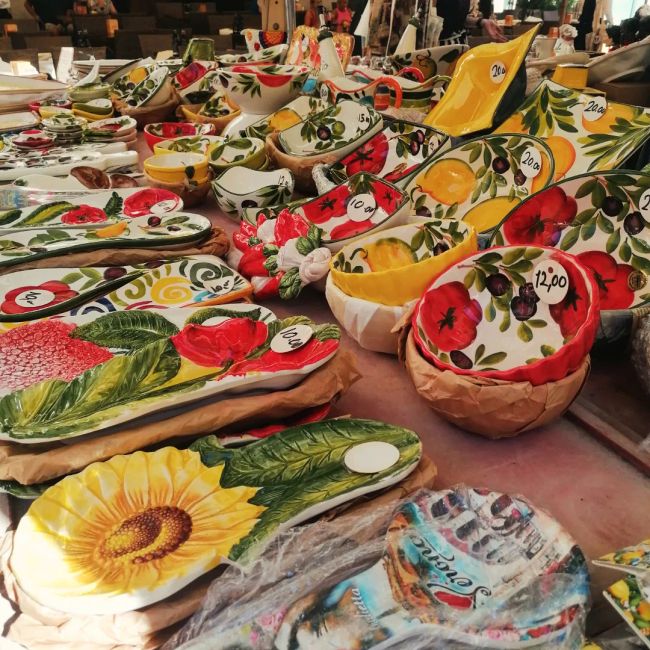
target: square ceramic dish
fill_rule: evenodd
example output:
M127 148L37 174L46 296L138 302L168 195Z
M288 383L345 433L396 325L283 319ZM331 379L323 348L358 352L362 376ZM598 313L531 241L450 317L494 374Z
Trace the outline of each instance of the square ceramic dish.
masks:
M267 116L249 126L244 130L244 134L249 137L257 137L264 140L266 136L276 131L282 131L299 123L308 116L326 109L328 104L319 98L306 96L300 96L292 101L269 116Z

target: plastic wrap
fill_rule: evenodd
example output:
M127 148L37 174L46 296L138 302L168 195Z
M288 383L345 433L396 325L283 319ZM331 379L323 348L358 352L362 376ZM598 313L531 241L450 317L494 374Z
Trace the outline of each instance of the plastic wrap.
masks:
M423 490L398 504L396 509L389 505L366 510L361 517L353 512L328 522L320 522L283 534L246 575L232 566L210 588L202 607L181 631L164 646L164 650L256 650L292 648L421 648L452 649L475 648L562 648L577 650L582 646L589 587L585 560L577 546L555 521L522 498L463 487L437 492Z

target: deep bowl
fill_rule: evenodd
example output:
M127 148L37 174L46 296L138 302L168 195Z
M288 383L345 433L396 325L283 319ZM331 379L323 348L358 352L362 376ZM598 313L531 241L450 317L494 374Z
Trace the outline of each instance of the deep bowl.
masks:
M144 129L145 139L150 149L153 151L155 145L165 140L182 137L189 137L199 135L209 135L213 133L212 125L206 125L187 122L160 122L146 125Z

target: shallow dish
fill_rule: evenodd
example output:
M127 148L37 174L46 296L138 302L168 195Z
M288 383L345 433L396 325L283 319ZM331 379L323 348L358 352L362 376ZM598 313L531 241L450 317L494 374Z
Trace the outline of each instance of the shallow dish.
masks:
M172 88L169 79L169 71L165 68L158 68L154 70L125 97L124 101L129 108L137 108L145 106L157 106L165 103L170 99Z
M374 107L375 95L380 85L389 86L392 96L396 96L395 107L400 108L402 99L402 86L396 77L380 75L370 80L358 80L347 77L336 77L332 79L327 79L322 82L320 89L321 98L326 99L331 105L345 100L352 101Z
M428 79L437 75L450 75L459 57L468 50L468 46L464 45L448 45L416 50L405 54L388 56L388 61L394 74L398 73L404 68L417 68L422 74L424 79Z
M261 119L246 128L243 135L265 139L267 135L276 131L282 131L299 123L308 116L321 111L327 108L327 103L319 98L306 96L300 96L289 103L272 114Z
M109 84L99 81L80 86L74 87L69 91L68 96L71 102L75 103L80 102L86 102L97 99L108 97L111 87Z
M40 149L49 147L54 144L54 139L44 131L37 129L27 129L15 136L6 136L5 140L15 147L30 149Z
M174 152L151 156L144 161L144 168L147 174L157 180L167 183L182 183L186 180L193 181L199 184L207 180L208 168L208 162L205 155L191 152Z
M213 125L205 124L198 124L187 122L163 122L159 123L147 124L144 129L145 140L152 151L155 145L166 140L182 137L188 137L200 135L210 135L214 133Z
M50 118L44 119L42 121L42 126L52 132L65 134L66 133L81 131L87 124L87 122L84 118L78 117L71 113L58 113Z
M14 131L20 131L37 127L41 121L38 115L28 111L11 113L0 115L0 133L8 133Z
M122 137L136 131L137 123L133 118L126 116L121 116L99 120L91 124L86 127L85 137L89 139L103 141L101 140L110 141L114 138Z
M440 218L452 218L470 223L479 233L487 232L496 227L508 212L531 193L546 186L553 178L552 156L550 150L542 140L528 136L505 134L487 136L467 141L448 150L433 159L428 165L421 167L407 187L413 213Z
M205 103L203 103L199 110L199 114L211 118L221 118L239 112L239 108L227 98L225 92L222 88L218 88Z
M210 167L217 173L219 173L230 167L237 166L247 167L251 169L258 169L266 162L266 154L264 141L258 138L221 138L221 141L213 144L207 154Z
M414 337L420 350L427 359L439 368L457 373L510 381L526 381L538 385L561 379L577 369L582 364L594 341L599 321L599 305L597 285L590 271L572 256L552 248L536 247L498 247L477 253L447 269L433 281L417 305L412 320ZM547 295L547 288L538 288L538 294L533 283L543 267L545 271L549 270L548 278L561 278L560 272L564 272L565 296L556 304L550 305L539 298ZM556 274L550 272L552 263L557 264L560 271Z
M176 137L155 143L153 149L154 154L161 154L173 152L191 152L206 155L210 147L221 143L224 139L219 136L213 135L193 135L195 136Z
M144 81L154 70L158 69L158 65L149 59L149 63L146 63L142 60L138 61L138 65L128 69L113 82L111 86L111 95L120 98L125 98L135 89L137 85Z
M285 44L278 44L259 50L242 54L224 54L215 56L215 60L221 67L228 67L233 65L250 63L257 64L283 64L289 46Z

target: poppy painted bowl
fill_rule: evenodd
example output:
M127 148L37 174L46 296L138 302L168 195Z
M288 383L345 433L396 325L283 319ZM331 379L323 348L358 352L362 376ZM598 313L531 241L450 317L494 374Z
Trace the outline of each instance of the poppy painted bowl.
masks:
M419 298L433 278L455 263L478 250L476 234L472 227L454 220L435 220L431 219L372 233L344 247L331 261L331 276L335 285L347 295L376 303L392 306L399 306Z
M155 145L165 140L181 137L189 137L199 135L209 135L214 133L212 125L199 125L189 122L160 122L146 125L144 129L144 135L149 148L153 151Z
M206 156L202 154L183 152L176 152L148 157L144 162L144 168L149 176L165 183L182 183L186 180L201 183L206 182L208 174L208 164Z
M549 247L498 247L474 254L446 270L432 282L417 305L412 320L415 339L423 355L439 368L451 370L456 373L509 381L526 381L536 385L559 380L577 369L593 345L599 321L599 302L597 285L590 271L573 256ZM549 305L550 300L560 301Z

